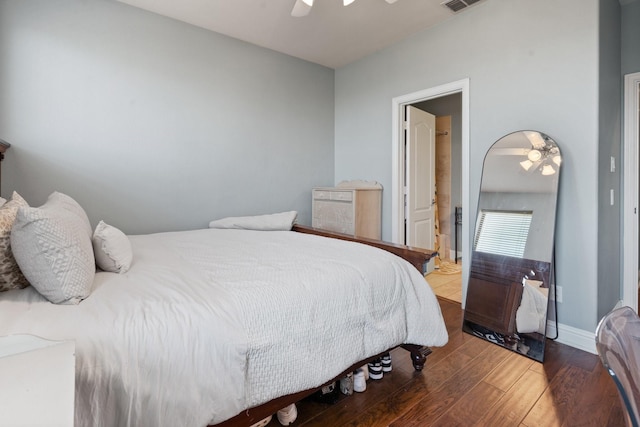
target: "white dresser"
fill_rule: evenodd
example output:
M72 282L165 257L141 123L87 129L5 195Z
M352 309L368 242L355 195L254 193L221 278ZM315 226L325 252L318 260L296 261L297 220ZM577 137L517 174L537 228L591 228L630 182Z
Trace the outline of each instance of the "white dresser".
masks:
M71 427L74 423L75 372L75 343L71 341L50 341L31 335L13 335L0 338L0 426L24 426Z
M355 236L376 239L381 239L382 185L376 182L360 181L345 181L340 183L335 187L322 187L314 188L312 192L312 227L328 230Z

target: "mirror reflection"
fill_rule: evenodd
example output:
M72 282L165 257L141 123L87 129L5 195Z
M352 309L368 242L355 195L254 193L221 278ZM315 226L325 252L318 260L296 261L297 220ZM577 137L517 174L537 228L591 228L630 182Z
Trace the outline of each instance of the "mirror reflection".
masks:
M559 173L562 160L559 146L548 136L538 131L519 131L507 135L496 142L488 151L484 162L474 237L463 327L464 331L520 353L539 361L543 361L550 288L553 284L553 247Z

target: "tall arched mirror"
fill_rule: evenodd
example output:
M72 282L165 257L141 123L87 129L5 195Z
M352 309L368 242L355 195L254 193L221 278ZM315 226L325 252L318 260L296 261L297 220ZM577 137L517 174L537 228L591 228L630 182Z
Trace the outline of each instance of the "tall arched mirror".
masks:
M554 233L561 154L558 145L546 134L535 131L518 131L505 136L493 144L485 156L474 236L463 326L464 331L542 362L544 358L544 350L550 289L554 285L553 268Z

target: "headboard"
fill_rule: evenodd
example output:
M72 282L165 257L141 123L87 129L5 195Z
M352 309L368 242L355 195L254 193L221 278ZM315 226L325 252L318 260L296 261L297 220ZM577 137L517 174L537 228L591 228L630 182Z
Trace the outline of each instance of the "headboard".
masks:
M4 154L7 149L11 146L9 143L1 139L0 140L0 163L4 158ZM1 169L0 171L0 190L1 188Z

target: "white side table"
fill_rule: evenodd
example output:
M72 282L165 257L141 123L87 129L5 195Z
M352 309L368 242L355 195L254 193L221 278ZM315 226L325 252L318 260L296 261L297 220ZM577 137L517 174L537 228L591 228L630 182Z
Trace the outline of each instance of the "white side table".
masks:
M51 341L31 335L12 335L0 338L0 426L74 426L75 375L75 343L71 341Z

